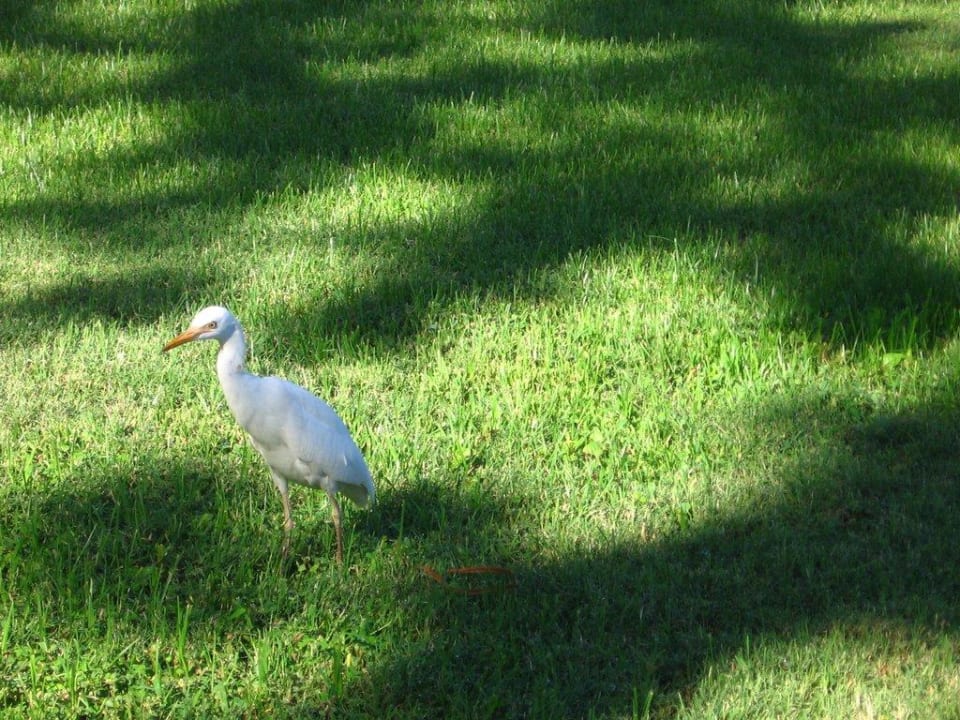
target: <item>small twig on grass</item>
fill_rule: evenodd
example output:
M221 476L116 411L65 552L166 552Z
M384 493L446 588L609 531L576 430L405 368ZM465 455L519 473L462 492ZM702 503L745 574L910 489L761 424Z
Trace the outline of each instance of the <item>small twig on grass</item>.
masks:
M456 593L473 596L483 594L497 590L515 589L516 583L512 570L498 566L468 566L449 569L442 574L429 565L423 565L422 572L430 579L449 590ZM448 584L447 577L454 575L498 575L508 578L504 583L482 587L472 587L466 588Z

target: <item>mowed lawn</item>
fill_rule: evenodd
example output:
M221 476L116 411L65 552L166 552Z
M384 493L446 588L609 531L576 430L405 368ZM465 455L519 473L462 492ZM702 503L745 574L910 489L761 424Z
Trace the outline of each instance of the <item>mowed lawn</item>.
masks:
M4 718L960 718L960 11L945 0L0 0L0 715ZM338 567L325 495L293 487L296 528L284 558L281 502L263 463L231 417L216 380L210 343L159 352L201 306L227 304L249 332L251 369L292 379L330 401L351 428L377 480L379 504L368 513L345 505L345 564ZM507 569L511 575L451 575L444 586L427 573L478 565Z

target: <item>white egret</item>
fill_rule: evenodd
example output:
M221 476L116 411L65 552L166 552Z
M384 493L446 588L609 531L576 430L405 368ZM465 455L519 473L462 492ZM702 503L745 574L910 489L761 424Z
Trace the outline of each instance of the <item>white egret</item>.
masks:
M169 341L163 348L164 352L188 342L200 340L217 340L220 345L216 366L218 377L229 407L240 426L248 433L254 446L265 459L283 503L285 536L283 550L286 554L293 525L288 486L291 482L325 490L331 504L337 544L336 559L343 563L342 514L336 496L339 491L363 508L375 503L375 486L362 454L342 420L329 405L298 385L276 377L260 377L245 370L246 341L240 323L230 311L220 306L209 306L197 313L186 330Z

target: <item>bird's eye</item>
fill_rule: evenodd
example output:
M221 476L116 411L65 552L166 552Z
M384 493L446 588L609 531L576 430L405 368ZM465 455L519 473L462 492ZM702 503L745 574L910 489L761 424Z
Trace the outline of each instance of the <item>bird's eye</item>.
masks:
M208 329L212 330L216 329L218 325L216 321L211 321L207 326Z

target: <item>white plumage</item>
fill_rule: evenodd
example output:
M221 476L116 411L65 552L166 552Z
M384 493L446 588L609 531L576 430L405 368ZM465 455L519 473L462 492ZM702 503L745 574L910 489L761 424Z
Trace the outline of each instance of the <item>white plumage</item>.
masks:
M242 328L236 318L223 306L209 306L197 313L187 329L164 345L163 352L188 342L199 340L217 340L220 345L217 361L217 374L229 407L239 424L249 435L254 446L264 458L283 501L285 534L284 553L288 548L290 532L293 527L289 496L289 482L325 490L331 503L337 543L337 561L342 562L343 546L340 508L335 494L342 493L363 508L375 503L375 486L363 456L342 420L329 405L299 386L277 377L260 377L245 370L246 343Z

